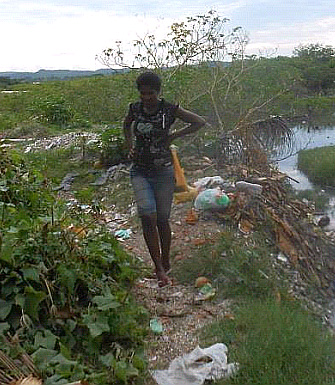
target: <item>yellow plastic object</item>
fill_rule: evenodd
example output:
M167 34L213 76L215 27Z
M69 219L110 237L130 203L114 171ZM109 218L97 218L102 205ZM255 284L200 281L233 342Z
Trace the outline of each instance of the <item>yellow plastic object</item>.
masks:
M187 185L188 191L178 192L177 191L174 195L174 203L176 204L184 202L191 201L196 198L196 197L198 194L198 190Z
M175 147L171 147L172 158L173 160L174 171L176 182L175 188L175 192L187 192L188 188L184 174L184 171L180 164L178 157L176 148Z

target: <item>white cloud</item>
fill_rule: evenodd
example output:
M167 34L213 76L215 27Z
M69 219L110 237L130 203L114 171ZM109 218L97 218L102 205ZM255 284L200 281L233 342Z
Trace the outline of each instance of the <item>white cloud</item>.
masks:
M117 40L130 41L149 33L154 33L159 39L166 35L169 26L174 22L196 14L205 14L211 9L218 11L221 17L229 17L230 21L227 27L240 25L248 31L250 42L247 48L247 53L254 53L277 50L278 54L289 55L296 46L313 42L335 46L335 18L332 14L333 6L331 1L319 0L317 7L308 0L287 1L267 0L212 0L204 4L203 0L195 0L191 3L184 0L174 0L167 2L162 0L150 1L129 0L126 2L119 0L112 1L108 0L84 0L72 2L72 0L29 1L23 0L0 0L0 50L1 54L0 71L17 70L35 71L41 68L52 69L96 69L102 67L101 63L96 62L95 56L110 46ZM315 16L311 9L315 9Z
M335 47L335 17L326 17L309 22L302 22L291 24L287 24L283 23L279 24L273 24L265 29L254 31L250 36L250 42L247 48L247 53L257 54L259 52L268 52L270 51L275 52L279 55L290 55L293 49L297 47L300 44L305 44L318 43Z
M7 21L0 24L0 32L2 36L9 36L9 38L0 40L0 50L8 54L3 57L0 64L0 71L13 70L28 70L33 71L43 68L49 69L70 68L76 69L100 68L101 64L96 62L95 57L104 49L109 47L117 40L134 39L156 29L162 31L172 22L151 17L129 16L116 17L114 13L100 11L88 12L82 9L77 11L77 15L63 13L59 16L49 19L44 18L36 19L30 24ZM72 7L68 7L67 11L72 11ZM28 9L34 9L30 5Z

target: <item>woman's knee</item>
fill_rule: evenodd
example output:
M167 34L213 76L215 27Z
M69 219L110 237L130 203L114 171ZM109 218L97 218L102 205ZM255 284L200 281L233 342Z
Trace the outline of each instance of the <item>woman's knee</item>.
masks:
M169 220L170 219L162 219L158 218L157 221L157 227L164 228L166 228L170 227Z
M155 213L151 214L142 215L140 216L142 224L142 227L149 228L153 227L152 228L157 226L157 214Z

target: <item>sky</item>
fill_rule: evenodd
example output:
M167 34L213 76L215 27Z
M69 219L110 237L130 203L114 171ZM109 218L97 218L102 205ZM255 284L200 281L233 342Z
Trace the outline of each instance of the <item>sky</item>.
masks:
M203 15L214 9L219 16L229 19L228 27L242 27L249 37L246 53L252 54L292 56L292 50L300 45L315 43L335 47L335 13L334 0L202 0L158 0L154 1L132 0L0 0L0 71L24 71L35 72L41 69L94 70L105 68L97 58L104 49L111 47L119 40L130 46L131 42L148 34L154 34L159 38L165 37L172 23L183 21L189 16Z

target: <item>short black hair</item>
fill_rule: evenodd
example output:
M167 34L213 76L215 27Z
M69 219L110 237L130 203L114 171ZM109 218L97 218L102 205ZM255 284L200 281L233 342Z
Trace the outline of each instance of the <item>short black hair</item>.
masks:
M161 88L161 83L162 83L161 79L156 73L149 71L148 71L139 75L136 80L137 88L139 91L141 86L149 86L153 89L159 93Z

